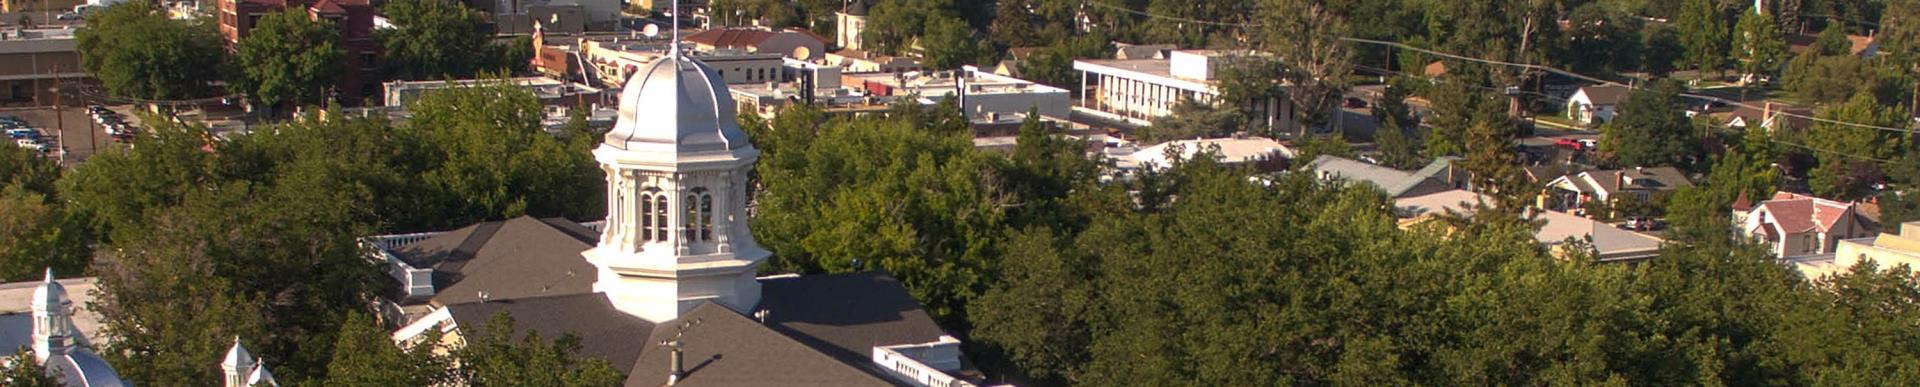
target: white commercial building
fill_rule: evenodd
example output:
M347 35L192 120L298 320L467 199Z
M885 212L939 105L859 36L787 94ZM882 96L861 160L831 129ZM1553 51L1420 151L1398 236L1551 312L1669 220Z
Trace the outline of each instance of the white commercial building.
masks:
M1192 100L1203 103L1215 103L1220 94L1216 77L1219 68L1234 56L1261 55L1256 53L1203 50L1175 50L1164 58L1096 60L1075 60L1073 68L1082 73L1081 111L1105 118L1137 125L1150 125L1152 119L1169 115L1182 100ZM1261 101L1235 102L1248 107L1254 118L1274 129L1297 130L1296 114L1282 96Z

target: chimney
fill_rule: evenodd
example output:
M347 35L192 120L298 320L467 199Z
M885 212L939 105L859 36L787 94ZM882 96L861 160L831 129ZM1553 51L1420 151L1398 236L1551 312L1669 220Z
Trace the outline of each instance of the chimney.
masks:
M685 377L684 367L683 369L684 356L683 352L678 346L671 348L670 355L670 375L667 384L669 386L677 384L677 382Z
M1616 171L1615 175L1616 179L1616 190L1622 189L1626 186L1627 180L1624 169L1620 171Z

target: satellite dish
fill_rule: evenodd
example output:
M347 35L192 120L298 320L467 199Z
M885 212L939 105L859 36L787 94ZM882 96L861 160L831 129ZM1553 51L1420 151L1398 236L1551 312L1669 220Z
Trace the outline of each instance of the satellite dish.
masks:
M643 34L648 37L657 37L660 31L660 27L656 24L647 24L642 30Z

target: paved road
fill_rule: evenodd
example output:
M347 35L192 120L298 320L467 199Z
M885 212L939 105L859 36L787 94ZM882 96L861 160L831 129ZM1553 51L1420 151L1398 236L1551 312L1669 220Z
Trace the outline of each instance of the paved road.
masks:
M58 118L51 107L38 107L34 108L8 108L0 109L0 115L15 116L27 121L29 125L41 129L49 138L49 142L62 146L67 150L62 158L63 164L70 166L86 160L99 150L122 146L114 142L99 125L95 124L84 108L72 107L66 108Z

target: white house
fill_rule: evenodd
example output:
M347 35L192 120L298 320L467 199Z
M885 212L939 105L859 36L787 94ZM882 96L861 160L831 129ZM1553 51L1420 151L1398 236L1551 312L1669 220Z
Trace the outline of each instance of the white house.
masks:
M1630 92L1628 87L1617 85L1600 85L1580 88L1568 101L1566 109L1569 118L1583 125L1596 125L1613 119L1616 115L1616 109L1618 104L1623 101Z

